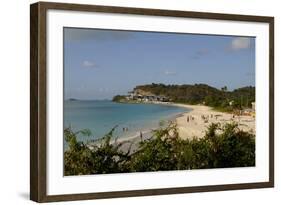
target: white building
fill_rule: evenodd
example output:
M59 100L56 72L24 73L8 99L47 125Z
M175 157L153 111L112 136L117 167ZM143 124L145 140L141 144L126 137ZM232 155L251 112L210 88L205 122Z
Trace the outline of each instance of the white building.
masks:
M250 103L252 104L252 108L255 112L255 106L256 108L255 102Z

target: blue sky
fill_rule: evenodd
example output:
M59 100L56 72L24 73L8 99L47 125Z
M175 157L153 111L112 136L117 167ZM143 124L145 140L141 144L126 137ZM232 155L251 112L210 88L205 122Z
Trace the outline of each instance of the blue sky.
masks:
M125 94L137 85L154 83L175 84L189 84L202 83L219 88L227 86L229 90L245 86L255 85L255 38L251 37L225 36L190 34L162 33L152 32L141 32L88 29L64 28L64 92L65 98L92 99L111 99L114 95L121 94Z

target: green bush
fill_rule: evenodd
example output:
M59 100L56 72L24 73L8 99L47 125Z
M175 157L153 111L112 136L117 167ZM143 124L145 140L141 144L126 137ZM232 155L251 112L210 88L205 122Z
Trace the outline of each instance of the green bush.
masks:
M69 146L64 153L64 157L65 175L79 175L100 174L122 172L127 172L126 166L125 166L130 157L129 154L129 150L126 154L119 149L122 145L122 143L114 144L110 143L110 139L111 139L115 128L112 129L106 136L96 143L92 143L92 145L86 144L82 142L78 142L76 139L76 135L80 133L84 135L84 131L75 133L70 129L68 127L64 132L65 139Z
M200 139L196 138L183 140L178 135L177 127L173 122L167 125L163 125L159 128L152 131L152 137L139 143L137 151L131 152L130 148L124 152L121 148L124 143L112 143L114 128L102 139L93 143L84 143L76 140L78 134L89 134L88 132L82 131L74 133L70 128L64 130L64 134L68 147L64 153L64 157L65 175L74 175L97 174L135 172L155 171L176 170L201 169L212 168L242 167L255 166L255 135L239 130L237 124L227 124L223 126L219 124L211 124L208 128L204 137Z

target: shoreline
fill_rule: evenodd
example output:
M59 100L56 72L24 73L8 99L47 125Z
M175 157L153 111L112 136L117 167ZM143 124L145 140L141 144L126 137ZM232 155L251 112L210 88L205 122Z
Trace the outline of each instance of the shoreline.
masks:
M192 105L176 103L166 103L162 105L165 105L181 107L188 109L188 111L178 114L169 118L177 124L179 133L179 137L183 139L187 139L187 138L191 139L195 137L199 138L203 137L208 126L212 123L219 123L223 124L237 122L239 129L253 133L255 133L255 118L251 116L241 115L239 116L228 113L217 111L211 107L203 105ZM121 142L130 140L134 140L140 136L136 133L135 135L125 137L121 137L116 141ZM142 133L150 133L152 129L142 131ZM203 121L203 115L206 118ZM189 121L186 119L189 118Z
M219 123L223 124L237 122L239 129L243 130L248 132L255 133L255 119L251 116L240 115L240 116L235 115L228 113L216 111L211 107L203 105L192 105L176 103L163 103L163 105L174 106L180 107L188 109L187 111L178 114L172 117L167 117L177 124L179 135L180 138L184 139L203 138L208 126L212 123ZM112 139L110 143L124 143L120 148L125 152L131 147L131 153L137 150L138 143L142 140L146 140L152 138L152 130L158 128L157 127L139 131L142 133L142 138L140 137L140 133L136 132L135 134L128 136L121 137Z

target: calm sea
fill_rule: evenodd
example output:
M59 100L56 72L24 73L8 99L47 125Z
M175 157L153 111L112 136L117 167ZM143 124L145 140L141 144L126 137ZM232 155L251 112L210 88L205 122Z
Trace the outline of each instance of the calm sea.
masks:
M84 100L70 101L64 101L64 128L71 126L72 130L90 129L95 139L101 138L115 126L118 125L114 133L115 137L120 137L131 136L137 133L146 131L150 129L158 127L160 121L164 120L168 120L183 112L189 111L185 108L167 105L145 104L133 104L117 103L107 100L100 101L96 100L88 101ZM127 128L126 132L122 128ZM81 137L80 135L80 140L85 140Z

